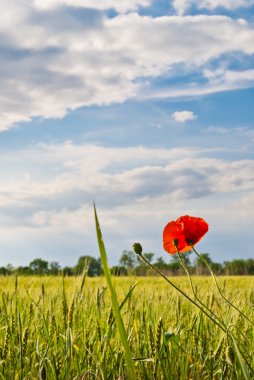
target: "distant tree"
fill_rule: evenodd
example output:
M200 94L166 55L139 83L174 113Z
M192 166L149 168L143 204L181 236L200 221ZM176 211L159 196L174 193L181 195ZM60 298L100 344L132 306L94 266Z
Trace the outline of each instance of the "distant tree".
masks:
M247 268L247 264L245 260L243 259L235 259L233 260L228 262L224 262L225 274L230 275L244 275L248 274Z
M62 270L62 274L65 276L72 276L74 275L74 271L72 267L65 266Z
M173 260L167 265L167 269L170 273L170 274L175 276L176 275L184 274L183 273L184 271L180 264L179 260L175 260L177 259Z
M5 267L0 267L0 275L6 276L11 274L11 271Z
M14 268L12 264L8 263L6 266L6 268L10 273L10 275L13 271L14 273Z
M154 253L148 252L147 253L143 253L143 255L150 264L152 262L154 257ZM139 262L143 264L144 264L144 262L138 255L137 258L138 262Z
M254 259L247 259L246 262L246 271L248 275L254 275Z
M210 265L212 270L215 275L219 275L223 274L223 265L220 263L212 262Z
M181 264L178 254L175 254L171 256L171 260L169 264L168 265L168 270L174 275L181 275L185 274L185 271ZM183 261L184 265L188 268L189 272L192 272L192 269L190 260L189 255L190 255L190 251L186 252L180 253L182 261Z
M137 264L134 269L134 274L138 276L140 276L153 275L154 273L152 269L143 261L139 255L136 256L137 260ZM151 263L153 259L154 255L154 253L148 252L147 253L143 253L143 255L148 262Z
M131 273L137 264L137 258L136 254L132 251L130 251L124 250L121 257L120 258L119 262L120 266L121 266L125 267L129 274L130 273Z
M33 272L31 268L29 267L31 266L26 266L24 267L20 266L15 269L15 273L18 275L24 275L24 276L33 274Z
M225 275L228 275L232 274L230 272L230 261L224 261L223 266L223 270Z
M167 264L163 258L164 257L158 257L156 260L155 264L154 262L155 267L157 267L159 269L167 269Z
M102 273L102 267L100 258L96 259L97 258L92 257L89 262L88 275L89 276L93 277L96 276L100 276Z
M112 268L111 266L111 271L112 275L117 276L125 276L129 273L127 273L127 269L123 266L113 266Z
M184 252L180 253L181 257L181 259L182 259L184 263L187 267L190 266L191 262L190 261L190 256L189 258L191 251L186 251L188 252ZM178 262L181 266L178 255L177 253L171 256L171 263Z
M195 273L198 275L208 275L209 273L209 271L205 263L206 262L212 267L213 262L208 253L201 253L200 256L195 259L194 266Z
M38 274L40 275L47 274L48 272L48 261L42 260L44 259L36 258L38 259L35 259L31 262L30 262L29 266L34 274Z
M75 274L82 274L86 266L88 269L88 276L95 277L93 276L98 276L102 274L102 268L100 259L97 259L91 256L85 255L87 256L82 256L79 258L77 263L74 269Z
M58 275L60 272L61 267L60 266L58 262L54 261L52 261L49 265L49 273L52 275Z

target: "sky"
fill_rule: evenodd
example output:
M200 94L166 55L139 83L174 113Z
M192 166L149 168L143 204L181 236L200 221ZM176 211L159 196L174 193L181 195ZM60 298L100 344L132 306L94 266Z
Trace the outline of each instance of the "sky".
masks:
M74 266L81 255L99 256L94 223L93 200L96 205L110 265L117 264L123 250L131 250L134 242L140 242L145 252L151 252L169 262L171 256L164 252L162 245L162 230L168 222L186 214L203 218L209 223L209 231L196 247L199 252L209 253L213 261L221 262L238 258L253 258L254 186L254 0L8 0L0 0L0 167L0 265L28 265L35 257L58 262L63 266Z

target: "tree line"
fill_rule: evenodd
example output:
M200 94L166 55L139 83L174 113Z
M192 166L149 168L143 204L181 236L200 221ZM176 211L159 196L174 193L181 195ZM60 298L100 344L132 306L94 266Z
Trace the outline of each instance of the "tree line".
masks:
M205 262L207 262L215 275L254 275L254 259L234 259L230 261L225 261L222 263L213 262L209 254L207 253L201 253L199 258L198 255L192 262L190 256L190 252L181 253L181 258L191 274L198 275L208 275L210 274ZM132 251L123 251L122 255L120 258L118 266L112 267L112 272L115 274L122 274L129 275L127 274L142 275L153 275L153 269L143 262L141 258ZM185 272L179 260L178 255L174 255L170 256L170 263L165 262L164 258L162 257L155 258L154 253L143 253L143 255L147 260L167 275L184 275Z
M102 275L103 272L100 259L89 255L85 255L78 258L77 264L72 267L67 266L61 267L59 263L55 261L49 262L40 258L32 260L28 266L20 266L15 268L10 263L5 267L0 267L0 275L57 275L72 276L81 275L86 268L88 276L94 277ZM190 273L196 275L209 275L209 271L204 261L208 263L213 271L217 275L254 275L254 259L236 259L219 263L213 262L208 253L202 253L192 262L190 258L190 252L184 252L181 256ZM141 258L132 251L124 250L119 260L118 265L110 267L113 275L118 276L136 275L137 276L148 276L154 274L153 269L143 262ZM166 274L176 276L185 274L184 270L181 265L177 255L173 255L169 263L165 262L163 257L156 258L154 253L148 252L143 254L147 261L151 263Z

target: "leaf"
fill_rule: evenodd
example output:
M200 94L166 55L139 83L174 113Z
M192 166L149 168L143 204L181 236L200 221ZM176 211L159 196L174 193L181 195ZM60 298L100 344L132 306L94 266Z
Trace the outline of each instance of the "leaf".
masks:
M237 345L236 341L233 336L231 336L233 341L237 357L242 370L245 380L251 380L251 378L248 372L246 365L244 361L241 353Z
M165 342L167 343L171 341L178 343L179 339L179 336L176 334L172 332L165 332L164 335Z
M106 252L100 227L95 204L94 205L94 212L96 228L97 238L101 259L101 261L104 273L111 295L112 307L114 314L117 327L120 337L124 351L125 360L126 362L128 375L128 379L132 380L136 380L136 376L135 369L128 340L127 335L121 315L115 289L112 280Z

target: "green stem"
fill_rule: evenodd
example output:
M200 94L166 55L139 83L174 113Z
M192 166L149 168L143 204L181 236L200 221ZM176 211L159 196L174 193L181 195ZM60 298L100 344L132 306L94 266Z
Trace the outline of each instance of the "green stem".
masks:
M162 273L147 260L146 259L142 254L143 253L138 253L142 260L148 265L166 281L176 290L181 294L199 309L212 321L222 330L225 332L226 332L226 328L222 325L220 324L197 303L191 298L183 291L179 288Z
M188 270L188 269L185 264L178 250L178 255L180 262L186 273L190 283L193 294L195 298L202 306L203 307L217 320L226 328L224 321L220 321L222 320L206 305L198 298L197 293L194 288L193 284L192 279Z
M242 317L243 317L250 323L254 326L254 323L238 308L230 301L225 297L220 288L217 281L215 276L210 266L206 260L197 252L193 245L192 244L192 248L194 252L204 264L205 264L209 271L213 279L217 289L222 298L232 307L237 311L239 312Z

